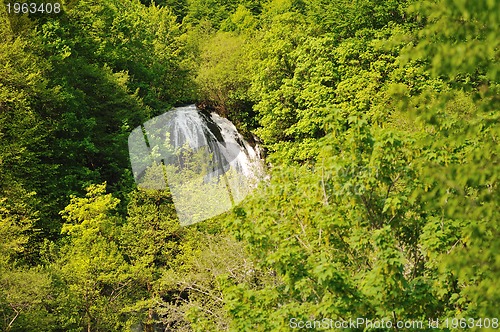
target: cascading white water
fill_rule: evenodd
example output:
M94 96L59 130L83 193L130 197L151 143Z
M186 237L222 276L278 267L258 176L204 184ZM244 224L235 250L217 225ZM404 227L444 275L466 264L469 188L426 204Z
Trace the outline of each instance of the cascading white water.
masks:
M198 110L194 105L175 108L145 123L143 127L139 127L133 130L129 137L129 150L133 172L139 188L164 190L168 188L171 192L181 225L188 225L215 216L228 210L241 201L264 175L263 165L257 152L242 136L230 121L214 113L208 113Z
M233 123L232 123L227 119L222 117L215 113L211 113L211 118L219 129L224 142L225 142L231 146L239 149L240 153L236 153L234 158L230 163L230 165L247 177L250 178L258 178L262 177L263 173L261 157L257 152L257 149L251 146L242 136L237 130Z

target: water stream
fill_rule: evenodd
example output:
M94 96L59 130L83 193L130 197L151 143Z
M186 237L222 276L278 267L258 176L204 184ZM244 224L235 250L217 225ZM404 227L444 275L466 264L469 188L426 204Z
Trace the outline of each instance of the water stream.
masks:
M170 190L181 225L187 225L207 219L227 211L240 202L256 185L264 175L263 163L257 149L251 146L242 136L230 121L216 114L198 110L194 104L188 106L175 108L146 122L143 126L135 128L129 136L129 151L134 177L139 188L153 190Z

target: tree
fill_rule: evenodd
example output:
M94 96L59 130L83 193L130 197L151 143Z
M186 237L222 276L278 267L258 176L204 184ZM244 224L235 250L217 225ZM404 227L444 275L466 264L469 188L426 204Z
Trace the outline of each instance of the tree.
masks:
M498 203L498 147L499 121L498 77L499 69L498 60L498 3L482 1L475 3L440 1L434 4L427 2L413 8L428 22L420 33L412 52L416 58L426 58L430 73L446 81L449 88L443 91L424 94L411 105L422 114L420 120L437 134L424 136L423 143L429 152L425 161L420 167L430 186L423 195L426 209L441 211L441 216L431 227L440 231L429 236L435 241L453 231L453 242L441 249L433 261L441 274L451 274L455 283L461 286L449 297L451 307L447 316L482 317L496 313L499 294L494 285L499 276L498 261L494 254L498 248L498 216L496 207ZM429 104L423 113L418 105L424 100L428 100Z
M22 331L27 329L39 331L50 329L55 317L48 312L46 304L50 297L52 282L49 274L42 268L32 267L28 264L33 256L33 245L31 241L38 215L37 211L32 207L37 205L35 193L29 193L17 184L10 183L8 188L3 187L0 203L0 234L2 241L0 248L0 328L5 331Z
M130 268L119 249L120 219L112 212L120 202L110 194L105 194L105 184L89 186L85 198L72 197L70 204L61 212L66 223L61 231L69 236L60 250L60 257L54 266L63 282L64 291L59 296L60 305L65 307L60 319L64 318L63 325L66 330L79 330L83 328L87 331L99 330L104 331L117 331L125 328L127 321L122 319L121 309L131 301L128 297L128 287L131 281L131 275Z

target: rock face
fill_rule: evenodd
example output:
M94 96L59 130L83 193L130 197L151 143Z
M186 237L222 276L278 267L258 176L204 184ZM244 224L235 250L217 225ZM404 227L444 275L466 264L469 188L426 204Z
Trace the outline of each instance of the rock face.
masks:
M253 147L245 140L230 121L216 114L202 111L193 105L173 109L148 121L142 126L135 128L131 133L128 140L130 158L135 181L140 189L170 190L181 225L187 225L207 219L231 209L235 204L239 203L262 178L264 174L263 166L257 147Z

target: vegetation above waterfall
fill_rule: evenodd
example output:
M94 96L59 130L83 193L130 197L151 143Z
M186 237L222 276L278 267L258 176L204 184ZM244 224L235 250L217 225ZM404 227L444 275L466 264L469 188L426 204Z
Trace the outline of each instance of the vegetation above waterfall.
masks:
M412 330L439 321L437 330L498 329L500 316L500 221L499 212L500 2L484 0L227 0L62 0L60 13L41 12L46 2L35 0L37 11L22 13L24 7L2 0L0 21L0 331L287 331L313 321L340 322L361 318L392 323L377 331ZM270 177L234 209L220 216L181 228L169 190L138 190L132 174L126 139L133 129L174 106L197 102L230 119L247 136L255 135L266 150ZM365 325L345 328L352 331L369 330ZM397 327L398 322L414 322L418 325Z

